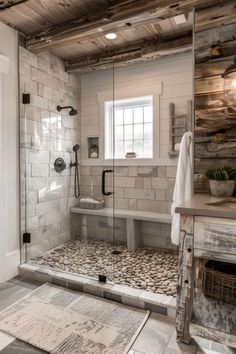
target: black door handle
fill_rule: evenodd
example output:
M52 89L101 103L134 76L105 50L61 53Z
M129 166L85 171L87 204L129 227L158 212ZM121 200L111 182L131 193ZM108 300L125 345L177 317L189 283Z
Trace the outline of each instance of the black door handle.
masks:
M111 169L105 169L104 171L103 169L102 176L102 191L103 195L110 195L113 193L111 192L106 192L106 186L105 179L106 173L111 173L114 171Z

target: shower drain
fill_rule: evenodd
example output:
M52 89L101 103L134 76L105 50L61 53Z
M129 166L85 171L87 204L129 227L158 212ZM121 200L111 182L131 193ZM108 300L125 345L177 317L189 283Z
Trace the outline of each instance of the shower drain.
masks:
M111 252L111 254L116 255L118 255L122 253L122 251L114 250Z

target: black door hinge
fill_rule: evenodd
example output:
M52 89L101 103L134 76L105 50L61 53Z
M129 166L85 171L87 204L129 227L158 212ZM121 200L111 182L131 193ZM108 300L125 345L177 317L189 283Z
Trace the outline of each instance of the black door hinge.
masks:
M23 93L22 98L23 105L24 104L30 104L30 94L28 93Z
M107 283L106 282L106 276L104 275L98 275L99 282Z
M31 234L29 233L24 233L23 236L23 243L31 243Z

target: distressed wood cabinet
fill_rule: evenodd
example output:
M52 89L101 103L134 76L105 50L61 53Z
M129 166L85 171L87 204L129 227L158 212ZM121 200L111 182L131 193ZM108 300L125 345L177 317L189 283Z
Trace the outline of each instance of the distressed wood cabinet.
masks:
M212 299L205 296L202 289L203 271L205 263L209 260L216 260L224 262L236 264L236 219L228 218L220 218L205 216L200 216L192 214L188 215L181 213L181 230L179 254L179 275L177 295L177 308L176 321L177 339L185 343L189 343L192 335L196 335L231 346L236 348L236 306Z

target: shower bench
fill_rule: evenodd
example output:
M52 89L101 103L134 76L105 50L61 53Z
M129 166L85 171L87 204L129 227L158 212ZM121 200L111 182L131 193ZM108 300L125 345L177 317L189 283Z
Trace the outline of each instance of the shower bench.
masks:
M127 220L126 221L127 239L127 249L130 251L135 251L139 246L141 242L141 227L140 222L143 221L153 222L165 224L171 224L172 218L170 214L165 213L151 212L139 211L123 209L115 209L115 211L111 208L105 208L97 210L84 209L77 207L72 207L70 212L74 214L89 215L99 216L106 217L113 217Z

